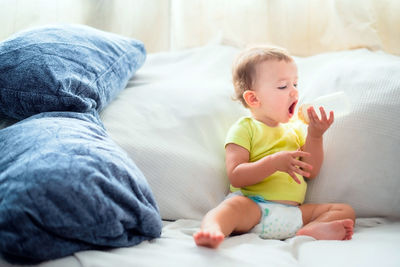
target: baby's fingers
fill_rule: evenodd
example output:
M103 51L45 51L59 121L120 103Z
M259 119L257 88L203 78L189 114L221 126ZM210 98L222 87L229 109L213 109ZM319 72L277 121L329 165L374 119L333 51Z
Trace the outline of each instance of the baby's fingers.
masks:
M330 113L328 121L329 125L331 125L334 121L334 112L332 111L330 111Z
M294 171L292 171L288 172L288 173L296 183L301 184L301 182L296 175L296 174L294 173L298 171L292 172Z
M325 110L323 107L319 107L320 112L321 116L321 120L323 121L327 121L328 120L327 117Z
M329 114L329 118L328 118L324 108L322 107L320 107L321 121L326 122L330 125L333 123L334 118L333 111L330 111Z
M314 122L319 121L319 118L315 110L314 111L314 107L310 107L307 111L310 121L311 124L311 122L316 123Z
M299 150L292 152L292 156L296 158L299 157L308 157L312 155L310 153Z
M299 168L297 168L293 171L304 177L310 177L310 173Z
M305 170L312 170L313 168L313 166L312 165L305 162L299 160L295 160L294 163L296 165L302 169Z

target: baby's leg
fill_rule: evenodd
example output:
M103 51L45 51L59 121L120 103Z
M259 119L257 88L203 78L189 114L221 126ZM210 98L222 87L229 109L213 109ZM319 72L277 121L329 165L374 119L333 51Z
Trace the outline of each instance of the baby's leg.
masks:
M344 204L306 204L299 207L301 208L304 227L299 230L296 235L304 235L311 236L319 240L349 240L352 238L355 219L355 213L351 206Z
M213 248L217 248L227 235L228 236L234 232L242 233L250 230L257 224L259 223L261 216L261 211L257 204L249 198L242 196L236 196L225 200L218 206L207 213L202 222L200 230L193 235L194 240L197 245Z

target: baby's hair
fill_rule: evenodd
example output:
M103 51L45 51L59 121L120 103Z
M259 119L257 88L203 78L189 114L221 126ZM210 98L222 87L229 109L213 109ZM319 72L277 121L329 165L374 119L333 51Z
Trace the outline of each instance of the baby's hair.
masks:
M267 60L273 60L291 62L293 61L293 58L289 55L288 51L282 48L263 45L258 46L254 46L246 49L239 54L235 61L233 65L232 72L233 84L235 92L234 99L240 101L246 107L248 107L243 97L243 93L247 90L251 90L254 84L255 76L255 66L258 64Z

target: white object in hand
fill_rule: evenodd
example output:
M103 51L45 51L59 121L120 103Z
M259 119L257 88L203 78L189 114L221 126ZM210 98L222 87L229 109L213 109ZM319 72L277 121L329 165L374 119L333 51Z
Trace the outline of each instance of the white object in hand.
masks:
M313 106L315 111L318 112L321 105L325 110L328 116L329 112L333 110L335 118L348 114L350 110L350 103L346 95L343 91L335 93L319 97L312 101L307 103L302 104L299 108L298 112L298 116L300 120L307 124L309 123L309 118L307 110L310 106Z

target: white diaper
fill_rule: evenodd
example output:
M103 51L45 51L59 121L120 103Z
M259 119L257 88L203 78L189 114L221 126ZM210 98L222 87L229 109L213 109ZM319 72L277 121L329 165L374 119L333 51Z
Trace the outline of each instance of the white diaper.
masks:
M258 204L262 212L262 216L259 224L256 225L250 232L258 234L261 238L266 239L286 239L295 236L296 232L303 226L301 209L300 211L299 207L282 204L274 202L266 201L260 197L249 197ZM239 195L243 195L240 190L235 192L228 195L227 198Z

